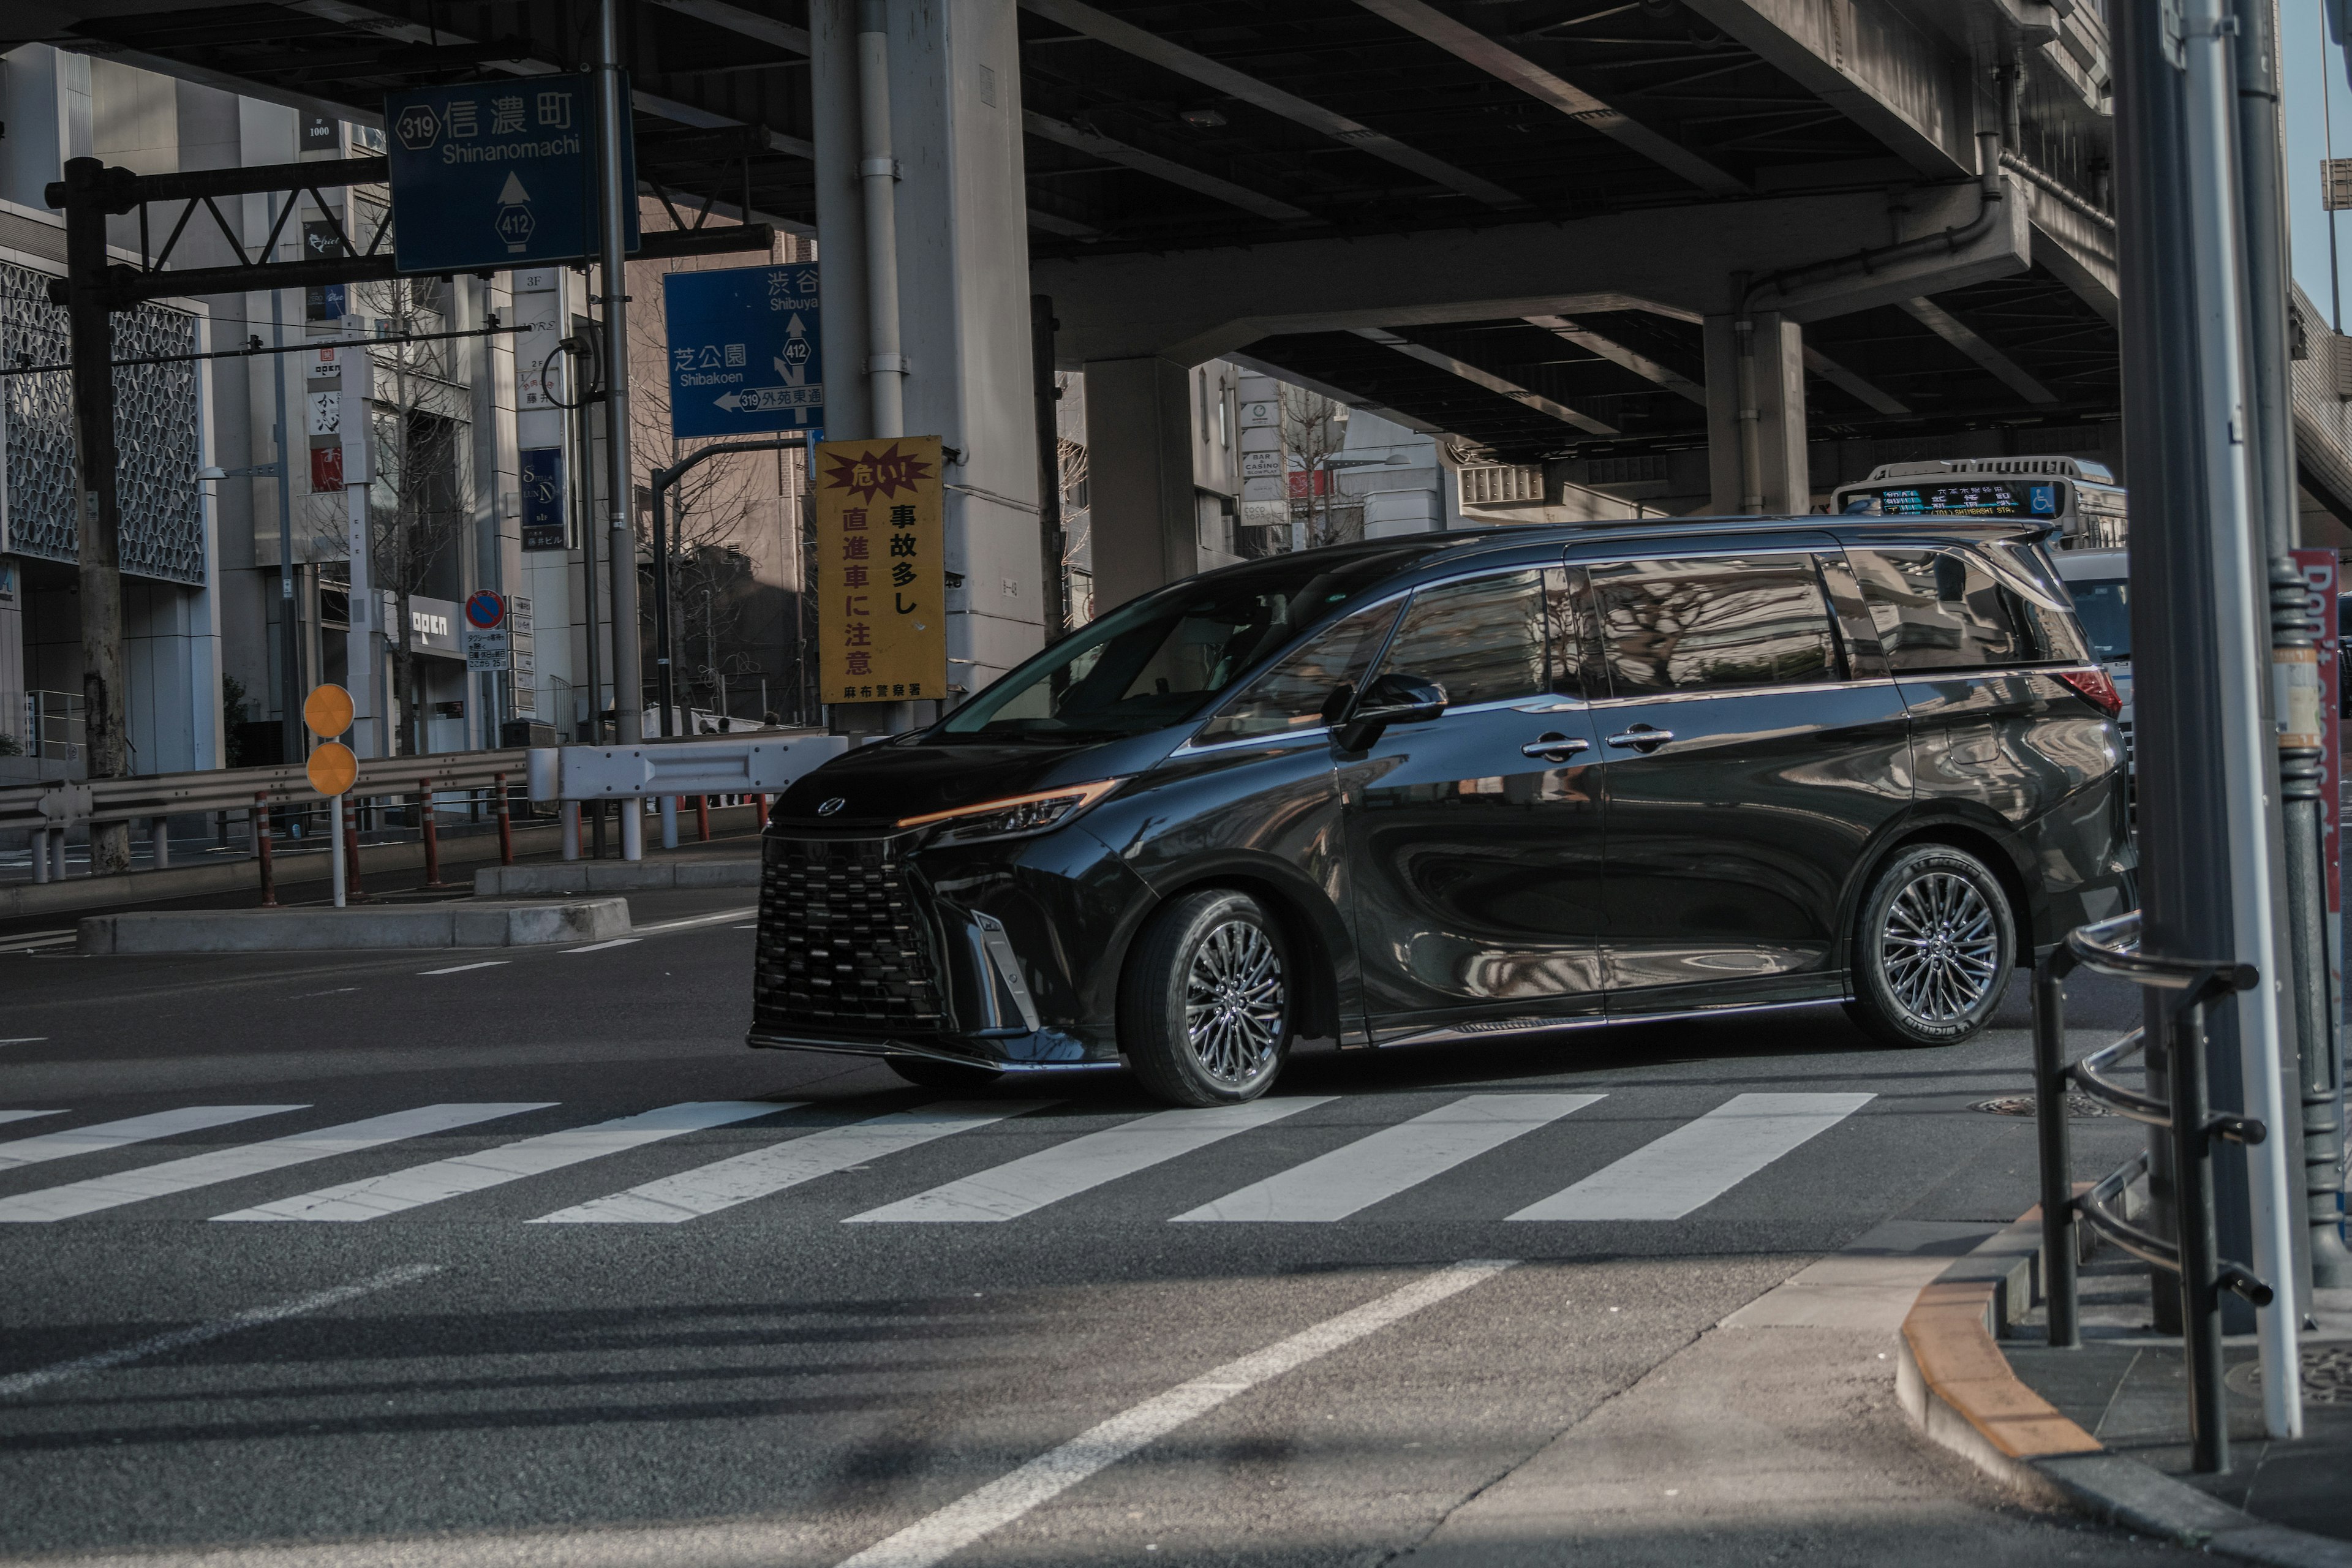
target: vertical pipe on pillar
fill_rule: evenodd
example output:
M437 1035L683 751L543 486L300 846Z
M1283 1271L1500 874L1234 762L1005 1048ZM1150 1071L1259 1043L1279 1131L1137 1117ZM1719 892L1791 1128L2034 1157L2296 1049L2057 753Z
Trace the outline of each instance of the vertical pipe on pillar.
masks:
M901 350L895 227L896 163L892 152L887 27L887 9L885 0L858 0L858 47L861 150L859 171L864 207L868 298L867 368L873 437L883 438L904 435L903 379L907 367Z
M1066 545L1061 505L1060 459L1055 376L1055 334L1058 326L1049 295L1031 296L1033 374L1039 471L1041 567L1045 609L1045 637L1049 643L1066 633L1069 626L1066 574L1064 565Z
M2273 1438L2299 1436L2302 1429L2281 1071L2280 1003L2271 845L2276 827L2271 775L2275 764L2275 731L2267 732L2258 650L2266 646L2267 569L2258 569L2246 422L2249 409L2236 135L2237 87L2225 0L2188 0L2182 14L2187 80L2186 149L2194 270L2193 321L2200 348L2200 437L2206 445L2205 494L2219 637L2220 755L2225 777L2226 840L2235 918L2231 952L2268 969L2262 985L2236 996L2237 1044L2245 1112L2279 1132L2245 1151L2254 1270L2276 1289L2273 1303L2256 1311L2266 1428ZM2189 1100L2186 1083L2173 1089L2176 1106Z
M79 579L87 776L94 781L127 775L122 595L121 579L111 306L105 289L108 271L107 218L110 208L110 171L95 157L67 160L59 203L66 210L68 327L78 478ZM121 820L89 824L90 870L93 876L126 871L130 863L130 824Z
M631 745L642 740L643 688L639 642L635 534L631 516L633 500L628 343L626 336L626 206L637 199L634 189L623 189L623 138L633 133L619 70L618 18L620 0L600 0L596 68L599 94L602 272L605 293L604 321L606 368L607 462L611 526L610 553L614 679L618 742ZM624 813L622 832L624 858L641 859L640 813Z

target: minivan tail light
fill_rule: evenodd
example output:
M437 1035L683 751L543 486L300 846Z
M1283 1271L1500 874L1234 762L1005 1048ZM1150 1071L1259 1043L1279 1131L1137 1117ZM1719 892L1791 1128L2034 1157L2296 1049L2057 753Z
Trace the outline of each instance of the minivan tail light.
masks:
M2054 671L2055 676L2112 719L2119 715L2123 703L2119 691L2105 668L2095 667Z

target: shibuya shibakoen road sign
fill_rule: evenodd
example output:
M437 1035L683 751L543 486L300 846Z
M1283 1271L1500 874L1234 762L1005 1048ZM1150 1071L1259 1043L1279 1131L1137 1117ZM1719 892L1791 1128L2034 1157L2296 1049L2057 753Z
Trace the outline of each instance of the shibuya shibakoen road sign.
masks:
M940 437L819 443L814 462L822 700L833 702L940 699L946 695L942 455Z
M663 279L674 437L684 438L761 434L823 426L824 397L817 265L802 264L667 273Z
M404 273L498 270L536 263L583 259L599 251L593 79L584 73L464 83L386 95L384 113L396 267ZM633 135L622 126L622 189L635 192ZM638 249L637 209L634 199L625 205L626 248Z

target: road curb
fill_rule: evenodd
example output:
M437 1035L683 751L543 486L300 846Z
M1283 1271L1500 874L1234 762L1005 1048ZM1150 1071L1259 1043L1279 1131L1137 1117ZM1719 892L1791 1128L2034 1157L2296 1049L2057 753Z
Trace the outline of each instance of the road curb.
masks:
M667 859L634 862L596 860L478 868L474 874L475 898L533 897L678 889L754 888L760 884L761 861L755 858L718 859Z
M77 951L83 954L121 954L505 947L599 941L625 935L631 930L628 905L623 898L601 898L553 903L482 905L456 901L425 905L288 910L140 911L85 917L80 921Z
M2066 1506L2108 1523L2231 1559L2279 1568L2352 1568L2352 1544L2263 1521L2103 1445L2018 1379L1994 1337L2028 1310L2037 1291L2041 1218L2038 1205L1949 1268L1921 1292L1903 1324L1897 1371L1898 1398L1925 1435L2026 1496Z

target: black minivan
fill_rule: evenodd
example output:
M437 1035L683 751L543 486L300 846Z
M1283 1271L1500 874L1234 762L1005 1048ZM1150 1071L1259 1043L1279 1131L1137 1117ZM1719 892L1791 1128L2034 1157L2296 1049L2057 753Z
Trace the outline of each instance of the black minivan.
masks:
M2011 970L2079 925L2130 908L2134 884L2116 698L2032 527L1958 518L1665 521L1423 535L1276 556L1201 574L1130 602L1058 641L926 730L852 750L783 795L765 835L751 1045L877 1055L916 1084L961 1088L1011 1074L1129 1068L1156 1097L1190 1107L1245 1100L1265 1091L1294 1048L1385 1047L1841 1000L1869 1034L1897 1046L1958 1042L1985 1026Z

